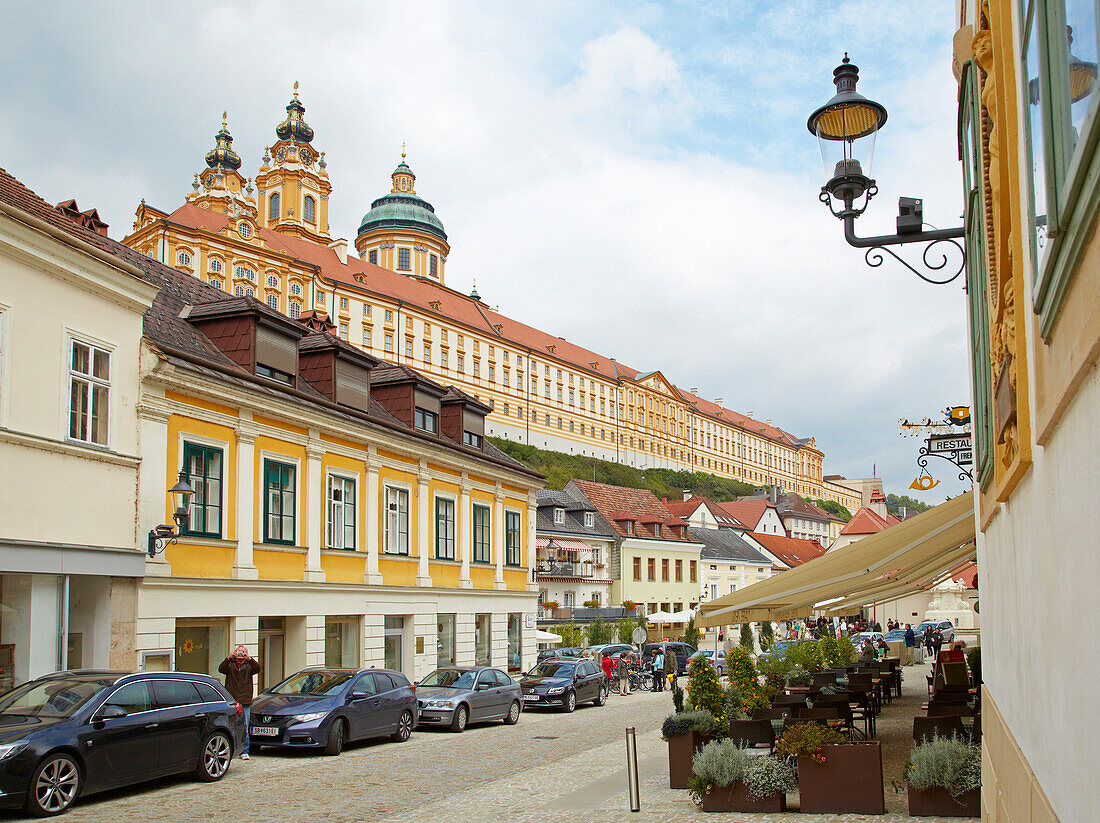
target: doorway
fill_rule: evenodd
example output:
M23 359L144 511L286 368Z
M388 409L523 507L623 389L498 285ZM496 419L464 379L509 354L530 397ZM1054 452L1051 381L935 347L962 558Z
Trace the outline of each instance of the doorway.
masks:
M261 667L259 678L258 690L261 691L280 682L284 678L285 650L285 618L259 618L259 660Z

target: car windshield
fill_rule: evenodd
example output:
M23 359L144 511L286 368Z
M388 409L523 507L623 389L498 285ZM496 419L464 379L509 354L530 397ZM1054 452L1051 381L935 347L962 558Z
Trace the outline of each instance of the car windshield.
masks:
M469 689L473 688L476 675L476 671L472 670L441 669L433 672L421 681L420 686L431 686L461 689Z
M278 684L267 691L272 694L291 695L325 696L334 694L342 689L347 682L353 677L354 672L344 671L307 671L298 673Z
M538 664L530 673L532 676L549 677L562 677L571 676L575 668L575 664L556 661L547 661Z
M61 679L28 683L10 692L0 699L0 715L58 718L68 717L92 698L114 682L115 678L93 680L79 679Z

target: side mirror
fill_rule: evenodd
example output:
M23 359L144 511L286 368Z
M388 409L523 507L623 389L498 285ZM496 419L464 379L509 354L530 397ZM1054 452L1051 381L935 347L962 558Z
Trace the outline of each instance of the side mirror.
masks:
M100 721L119 718L127 716L126 710L119 706L115 705L106 705L99 710L93 717L93 721Z
M487 690L491 688L491 684L487 683L478 683L475 688L476 691L480 691Z
M354 691L349 694L348 701L357 701L371 696L369 693L361 691Z

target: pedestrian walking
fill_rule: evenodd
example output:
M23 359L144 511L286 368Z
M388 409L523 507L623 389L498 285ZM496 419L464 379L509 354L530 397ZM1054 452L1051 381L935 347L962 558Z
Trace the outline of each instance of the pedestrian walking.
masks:
M932 631L931 626L926 626L923 635L923 644L926 650L926 653L930 658L933 654Z
M944 642L944 635L938 627L931 633L931 639L934 656L934 659L937 659Z
M904 639L906 653L905 656L905 665L913 665L914 661L914 648L916 644L915 634L910 623L906 623Z
M628 655L624 652L619 657L615 669L619 682L621 695L629 695L632 693L630 688L629 677Z
M234 699L243 709L245 730L244 741L240 759L250 760L249 748L250 709L254 692L254 678L261 670L260 662L250 656L244 645L238 645L232 654L219 664L218 671L225 676L225 688Z
M613 680L613 662L610 655L603 655L601 662L601 666L605 675L608 685Z
M676 682L676 678L678 671L678 661L676 653L669 649L664 656L664 672L669 680L670 687L675 686Z
M664 656L662 651L659 647L655 652L652 662L653 688L653 692L659 692L663 690L665 676L664 669Z

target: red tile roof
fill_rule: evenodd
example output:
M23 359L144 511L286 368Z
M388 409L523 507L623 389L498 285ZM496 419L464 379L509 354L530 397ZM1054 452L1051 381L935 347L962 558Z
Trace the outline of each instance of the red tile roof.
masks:
M875 534L900 521L888 514L888 519L882 517L875 511L867 507L861 507L841 531L841 535Z
M775 505L765 499L754 499L752 500L745 500L714 503L715 507L726 512L751 530L756 528L769 508L776 509Z
M688 518L693 515L697 508L704 503L703 498L693 496L688 500L672 501L662 500L662 504L675 516L683 518Z
M798 538L792 538L781 535L750 533L749 536L761 544L773 555L792 568L819 557L825 553L825 548L815 541Z
M628 535L622 523L614 519L624 513L638 521L666 523L672 515L650 490L627 488L582 480L574 479L569 482L574 485L608 522L619 536L637 538L652 538L652 534L641 529L635 529L634 535ZM663 533L660 539L673 542L695 542L688 536L680 536L675 531Z

